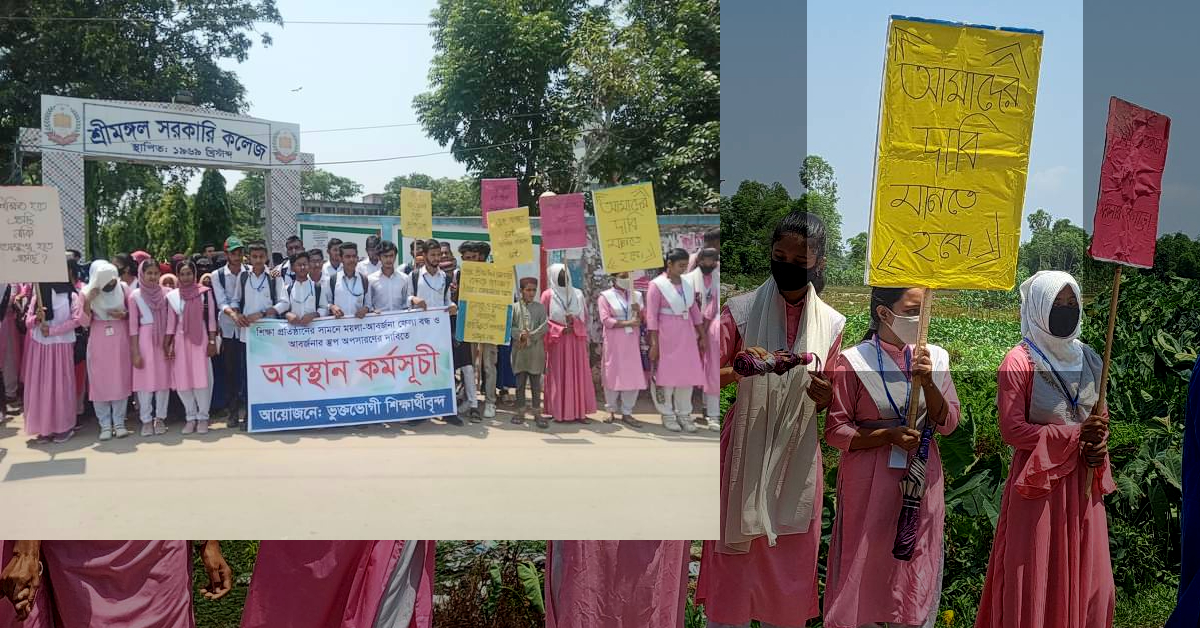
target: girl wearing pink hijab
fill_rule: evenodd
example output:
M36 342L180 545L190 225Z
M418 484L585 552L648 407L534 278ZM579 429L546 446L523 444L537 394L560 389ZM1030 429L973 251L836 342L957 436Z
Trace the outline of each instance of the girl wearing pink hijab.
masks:
M182 432L188 434L195 432L202 434L207 433L212 379L210 358L217 354L216 335L219 330L214 299L209 289L197 283L196 265L190 260L184 259L178 263L176 269L179 287L167 294L166 354L171 363L171 375L172 387L180 398L185 409L186 422Z
M168 321L168 305L165 293L159 284L160 274L157 263L151 258L146 258L139 265L139 287L132 292L129 302L129 318L130 350L133 367L132 387L138 398L142 436L166 434L165 422L171 384L171 371L164 347Z

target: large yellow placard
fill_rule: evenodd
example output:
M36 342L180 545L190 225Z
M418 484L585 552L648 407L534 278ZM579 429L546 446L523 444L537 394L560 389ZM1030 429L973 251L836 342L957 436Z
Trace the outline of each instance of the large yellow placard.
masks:
M532 234L528 206L512 209L491 211L488 215L488 230L491 243L493 260L496 264L513 266L533 262L533 251Z
M649 182L592 191L597 229L605 272L610 274L631 271L661 268L664 263L662 246L652 186Z
M474 303L491 303L510 306L514 301L514 270L512 266L481 262L463 261L459 289L459 298Z
M867 283L876 286L975 289L1010 289L1014 284L1043 36L1040 32L1017 29L1001 29L893 17L890 22L882 94L876 176L871 222Z
M459 339L464 342L475 342L498 345L508 344L509 339L509 327L511 319L511 310L509 305L481 302L466 302L461 302L463 320L458 335Z
M406 237L425 240L433 238L432 221L431 190L401 187L400 199L401 232Z

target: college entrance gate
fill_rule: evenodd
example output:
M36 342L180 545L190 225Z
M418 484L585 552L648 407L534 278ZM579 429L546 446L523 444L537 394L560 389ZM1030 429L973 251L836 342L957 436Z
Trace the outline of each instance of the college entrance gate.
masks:
M154 165L173 165L223 169L260 170L265 174L264 232L271 250L281 250L287 237L296 232L296 216L301 210L301 172L313 169L313 154L300 152L299 125L238 115L184 104L131 101L92 100L42 95L40 129L21 128L18 144L21 154L41 154L43 184L59 190L66 247L84 250L85 238L84 160L102 160Z

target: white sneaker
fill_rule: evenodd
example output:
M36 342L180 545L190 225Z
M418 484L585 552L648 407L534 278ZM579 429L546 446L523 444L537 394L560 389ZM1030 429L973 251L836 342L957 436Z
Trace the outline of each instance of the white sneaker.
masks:
M496 409L494 404L489 402L485 404L485 407L483 413L484 418L489 419L495 418L496 414Z
M99 439L101 441L106 441L111 440L113 436L113 431L109 428L104 428L100 430Z
M668 431L675 432L680 432L682 428L681 427L676 417L672 416L663 416L663 422L664 426Z
M165 419L154 419L153 426L154 434L159 435L166 434L168 430L165 424Z
M690 433L695 433L698 429L696 424L694 420L691 416L680 417L680 422L682 425L685 432Z
M713 417L707 417L708 428L712 431L718 432L721 430L720 419Z
M127 437L130 433L125 426L123 422L116 424L115 431L115 435L118 439Z
M208 433L208 420L198 420L196 427L196 433L200 434L204 434Z
M183 429L182 430L182 434L192 434L195 430L196 424L196 420L187 420Z
M142 423L141 432L140 431L141 436L146 437L153 436L154 432L153 425L147 421L146 423Z

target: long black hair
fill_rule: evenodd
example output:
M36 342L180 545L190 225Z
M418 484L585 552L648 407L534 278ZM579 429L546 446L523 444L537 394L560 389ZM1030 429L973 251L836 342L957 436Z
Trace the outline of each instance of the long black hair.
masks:
M795 235L801 237L815 250L818 257L818 264L811 269L810 280L816 292L820 294L825 286L825 271L820 264L820 260L825 259L827 229L822 219L814 213L799 211L792 211L779 221L773 233L771 242L772 246L787 235Z
M861 342L865 342L878 332L881 323L878 312L878 307L881 305L891 309L894 304L900 300L910 288L892 288L872 287L869 309L870 319L870 325Z

